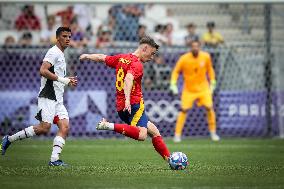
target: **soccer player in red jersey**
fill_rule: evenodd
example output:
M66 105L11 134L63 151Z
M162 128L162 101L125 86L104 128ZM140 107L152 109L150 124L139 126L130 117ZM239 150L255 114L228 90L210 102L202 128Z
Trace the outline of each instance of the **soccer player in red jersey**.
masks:
M97 130L112 130L139 141L144 141L148 135L152 137L152 143L156 151L167 161L170 155L169 151L161 136L159 131L153 123L149 121L144 109L144 105L141 84L143 73L143 63L147 62L153 59L159 47L153 39L147 36L141 39L138 47L133 53L127 54L120 54L112 56L108 56L103 54L83 54L80 56L80 60L91 60L97 62L102 62L112 68L116 69L116 106L118 114L121 120L125 122L126 124L108 122L104 119L101 120L97 126Z

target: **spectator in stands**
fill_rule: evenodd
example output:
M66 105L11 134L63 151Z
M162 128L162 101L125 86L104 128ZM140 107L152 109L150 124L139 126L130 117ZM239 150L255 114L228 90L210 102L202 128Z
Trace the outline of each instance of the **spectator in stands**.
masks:
M145 69L144 84L145 89L150 90L166 90L169 88L169 84L171 71L172 70L171 67L166 64L162 55L160 54L158 54L153 58L154 64L149 64L145 65Z
M65 27L69 27L71 24L71 22L74 18L75 17L73 11L73 6L68 6L66 10L60 11L56 13L56 16L60 16L61 18L61 26Z
M175 11L172 9L168 8L167 11L167 15L163 20L162 18L161 23L167 23L165 24L171 23L174 31L178 30L180 27L179 20L173 15L175 15Z
M140 42L140 39L146 36L146 31L147 27L145 25L141 25L141 23L138 28L138 37Z
M130 41L137 42L138 40L138 35L137 35L139 24L139 18L143 13L143 7L135 4L129 4L125 5L116 5L111 8L111 16L114 18L110 19L114 21L114 40L119 41Z
M173 24L171 23L167 23L165 27L165 35L167 39L168 43L167 45L169 46L173 45Z
M26 5L22 8L22 12L17 18L15 24L16 29L19 30L40 30L41 28L41 24L39 18L35 15L34 10L34 6L32 5Z
M109 26L100 26L98 29L96 45L96 48L103 48L113 46L112 36L112 32L111 31L108 27Z
M9 35L5 38L4 45L5 46L12 46L16 44L16 41L14 37L10 35Z
M223 37L220 33L215 31L215 22L210 21L212 22L207 22L207 26L208 32L204 33L202 39L203 42L206 47L211 48L215 48L219 46L220 44L224 43L224 41Z
M191 43L194 41L199 41L199 36L195 33L196 27L194 23L190 23L185 27L187 28L187 32L188 32L186 36L185 37L185 45L189 47L191 47Z
M161 21L161 19L163 19L167 17L167 9L165 5L157 3L150 3L145 5L146 6L145 8L145 12L144 16L148 19L153 21L157 23Z
M85 35L85 34L82 30L78 24L76 17L75 16L71 22L70 29L71 27L72 34L70 42L70 46L73 47L78 48L87 46L88 42L88 40Z
M92 16L91 11L92 13L91 7L86 4L75 4L73 8L73 11L74 15L77 19L78 23L80 27L85 33L88 37L91 37L92 33L92 28L91 24Z
M19 45L23 46L24 47L28 47L32 45L33 36L32 35L30 32L24 32L19 41Z
M210 48L212 49L210 50L209 51L212 59L213 65L213 67L217 76L219 75L219 66L218 61L219 63L219 58L220 54L218 49L213 49L216 48L221 44L225 42L224 41L223 37L220 33L215 31L215 22L207 22L207 26L208 32L204 33L202 39L205 46L205 47Z
M55 24L55 17L54 15L50 15L49 17L48 15L47 22L47 28L41 31L40 37L40 41L41 43L46 45L55 44L56 42L56 37L55 33L56 29Z
M153 37L156 42L161 46L166 45L170 45L170 41L168 41L168 38L167 38L165 33L166 27L167 26L159 24L155 26L155 32L152 37Z

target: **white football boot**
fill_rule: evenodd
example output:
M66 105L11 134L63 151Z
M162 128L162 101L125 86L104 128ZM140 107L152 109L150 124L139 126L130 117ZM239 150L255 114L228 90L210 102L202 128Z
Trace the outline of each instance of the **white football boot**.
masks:
M175 143L177 143L181 142L181 136L179 136L175 135L173 139L174 144Z
M217 132L210 132L210 136L212 141L219 141L220 139L220 137L215 133Z
M99 130L113 130L113 123L111 123L107 122L105 118L104 118L97 124L96 129Z

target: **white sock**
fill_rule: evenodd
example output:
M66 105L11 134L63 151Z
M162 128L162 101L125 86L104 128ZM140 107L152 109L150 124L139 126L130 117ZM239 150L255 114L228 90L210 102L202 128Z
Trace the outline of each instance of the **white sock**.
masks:
M33 127L34 126L30 126L30 127L24 129L18 132L13 135L8 137L8 139L10 142L14 142L15 141L20 140L34 136L35 134Z
M108 123L108 130L114 130L114 123Z
M54 138L53 145L53 150L52 152L50 161L53 162L59 160L59 155L60 155L64 145L65 145L65 141L61 136L57 136Z

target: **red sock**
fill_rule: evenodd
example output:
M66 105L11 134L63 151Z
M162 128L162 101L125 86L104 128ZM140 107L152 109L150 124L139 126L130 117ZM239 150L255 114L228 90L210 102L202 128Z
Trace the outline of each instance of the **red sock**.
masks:
M156 151L165 159L169 158L170 154L170 153L166 145L163 140L162 136L157 136L152 138L152 143Z
M132 138L136 140L138 140L139 136L139 132L140 132L139 128L135 126L131 126L126 124L114 124L114 131L122 134L128 137Z

